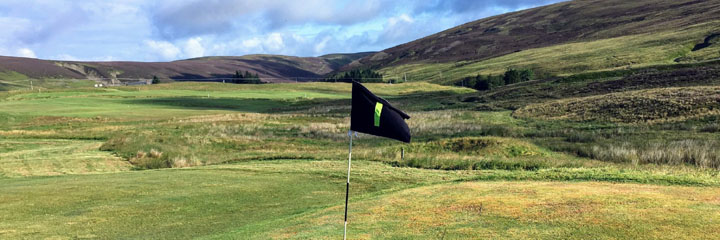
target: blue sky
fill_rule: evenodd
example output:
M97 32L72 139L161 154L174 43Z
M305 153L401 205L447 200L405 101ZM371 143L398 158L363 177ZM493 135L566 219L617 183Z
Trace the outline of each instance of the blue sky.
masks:
M2 0L0 7L0 55L62 60L109 61L166 61L205 56L235 56L249 54L276 54L302 56L317 56L330 53L372 51L377 51L410 41L474 20L507 12L559 2L558 0L382 0L349 1L341 0L265 0L259 1L197 0L157 1L129 0Z

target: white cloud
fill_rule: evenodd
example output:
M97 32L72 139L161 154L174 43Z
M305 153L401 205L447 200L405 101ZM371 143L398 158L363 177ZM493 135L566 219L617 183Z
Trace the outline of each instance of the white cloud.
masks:
M246 48L256 48L260 46L261 45L261 41L259 38L255 37L250 39L244 40L242 42L242 46Z
M18 0L0 0L0 55L20 55L54 59L77 60L122 60L161 61L192 57L220 55L275 54L313 56L337 52L376 51L422 37L478 18L531 6L554 2L559 0L430 0L424 1L402 0L374 0L360 1L338 0L266 0L260 1L238 0L176 0L172 1L140 0L87 0L83 1L61 0L36 1ZM21 53L19 49L29 49Z
M16 51L16 56L30 58L37 58L36 54L30 49L28 48L21 48Z
M391 27L396 25L399 23L413 23L414 21L414 19L408 15L406 14L401 14L401 15L396 17L392 17L388 19L388 25L392 26Z
M205 49L202 45L201 42L202 38L196 37L197 38L192 38L188 39L185 45L184 50L184 55L189 58L193 58L206 56L205 55Z
M319 43L315 44L314 48L315 54L320 54L324 53L324 51L328 43L331 39L331 37L327 36L326 35Z
M50 59L55 60L72 61L77 61L81 60L71 55L67 54L61 54L59 55L55 55L57 56L50 57Z
M418 23L411 17L405 14L403 14L398 16L389 18L378 38L378 41L395 44L402 43L409 40L417 37L418 33L422 33L427 30L423 23Z
M148 47L153 51L161 56L162 59L168 60L172 60L177 59L181 52L180 49L171 43L166 41L162 41L146 40L145 42Z
M269 34L263 43L263 45L264 49L269 52L281 52L284 48L285 50L285 45L282 34L275 32L277 33L273 33Z

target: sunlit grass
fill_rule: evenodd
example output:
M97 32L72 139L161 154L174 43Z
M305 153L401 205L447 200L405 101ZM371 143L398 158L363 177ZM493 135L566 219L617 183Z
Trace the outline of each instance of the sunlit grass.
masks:
M372 238L378 236L385 238L442 239L473 239L477 238L500 239L602 239L606 238L635 239L703 239L720 237L716 231L708 229L720 229L718 189L712 188L663 187L632 184L512 182L466 182L455 184L445 184L411 189L361 200L350 207L349 234L356 238ZM262 238L319 239L334 239L343 231L338 221L342 216L341 205L333 208L309 213L286 221L276 222L280 227L266 233L258 233ZM219 236L225 237L242 235L247 228L241 228L236 232Z

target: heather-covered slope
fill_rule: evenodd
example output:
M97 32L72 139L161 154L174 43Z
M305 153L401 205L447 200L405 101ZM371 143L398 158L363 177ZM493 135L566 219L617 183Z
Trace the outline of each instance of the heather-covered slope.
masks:
M576 0L490 17L461 25L418 40L387 49L359 60L355 65L359 66L380 67L422 62L429 63L437 63L487 59L525 50L573 42L591 41L639 34L659 32L670 30L681 30L692 25L720 20L720 2L708 0L648 0L636 1L614 0ZM703 42L703 38L697 39L699 43Z
M273 55L249 55L238 57L207 57L167 62L93 62L59 61L12 57L0 57L0 72L10 73L14 76L24 76L37 79L52 78L89 79L142 78L150 78L157 76L162 79L199 79L232 77L236 71L248 71L259 74L264 81L273 82L289 81L298 78L319 78L345 64L371 53L355 53L353 54L335 54L318 57L300 57Z

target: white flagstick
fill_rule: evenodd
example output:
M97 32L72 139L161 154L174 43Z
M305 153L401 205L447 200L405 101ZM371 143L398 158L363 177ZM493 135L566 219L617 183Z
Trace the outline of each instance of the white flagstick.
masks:
M345 209L344 226L344 232L343 239L346 240L347 232L347 223L348 203L349 192L350 180L350 170L351 166L352 148L352 130L351 130L347 133L350 137L349 149L348 166L347 176L346 189Z

